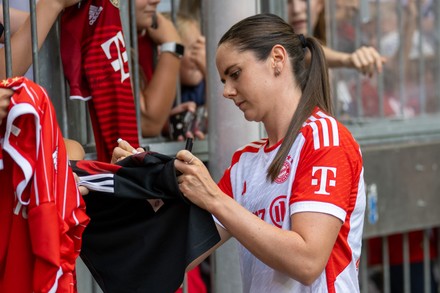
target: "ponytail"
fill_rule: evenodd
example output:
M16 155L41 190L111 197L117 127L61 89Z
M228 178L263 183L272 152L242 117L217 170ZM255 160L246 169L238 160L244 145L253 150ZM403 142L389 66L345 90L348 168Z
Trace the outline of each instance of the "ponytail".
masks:
M311 60L307 70L303 64L297 64L293 63L294 73L302 90L302 95L296 110L291 120L288 131L274 159L268 169L268 178L273 182L278 176L292 146L303 124L310 116L316 105L329 114L332 114L332 107L327 65L321 45L314 37L306 37L304 43L306 48L310 50L311 56ZM301 60L302 63L306 61ZM293 60L298 62L298 60Z

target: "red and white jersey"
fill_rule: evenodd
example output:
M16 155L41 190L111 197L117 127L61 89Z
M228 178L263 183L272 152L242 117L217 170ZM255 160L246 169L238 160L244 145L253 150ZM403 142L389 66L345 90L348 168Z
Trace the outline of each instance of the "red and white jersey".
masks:
M272 184L266 177L268 168L282 143L268 148L266 139L251 143L235 152L231 165L226 171L219 183L220 188L247 209L268 223L285 230L291 230L291 215L301 212L318 212L332 215L344 222L324 271L311 286L305 286L299 282L269 267L255 257L240 244L241 267L244 292L280 293L287 292L359 292L358 275L358 263L360 258L365 204L365 197L362 158L359 146L346 128L332 117L317 108L304 124L293 145L279 175ZM292 251L292 258L296 253Z
M62 135L57 123L54 109L44 89L23 77L0 81L0 87L14 90L7 116L0 127L0 136L3 165L0 171L0 185L2 190L0 197L0 292L76 292L75 263L80 251L82 234L89 220L85 212L85 205L76 185L68 160Z
M70 87L70 99L76 99L89 100L88 105L93 128L98 160L105 162L110 162L113 149L117 146L116 142L117 138L123 138L134 146L139 146L136 110L132 90L128 62L128 56L119 13L119 0L87 0L65 9L61 18L61 30L60 39L61 54L64 72Z

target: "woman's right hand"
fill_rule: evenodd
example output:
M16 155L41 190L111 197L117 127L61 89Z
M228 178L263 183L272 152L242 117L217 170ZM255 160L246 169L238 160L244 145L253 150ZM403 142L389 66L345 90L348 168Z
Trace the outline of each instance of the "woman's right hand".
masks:
M118 142L118 146L114 148L112 155L111 162L113 164L127 157L128 156L142 152L144 152L144 148L138 148L136 149L130 145L127 141L124 140L119 138L117 142Z
M89 193L89 189L87 187L80 185L78 185L78 191L79 189L80 194L83 196L88 194ZM79 178L77 174L75 173L73 173L74 177L75 180L77 184L78 184L79 180Z

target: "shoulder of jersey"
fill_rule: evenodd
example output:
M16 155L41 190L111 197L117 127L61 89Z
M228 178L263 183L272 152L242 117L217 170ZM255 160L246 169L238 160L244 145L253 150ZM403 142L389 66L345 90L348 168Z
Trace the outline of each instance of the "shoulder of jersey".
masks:
M235 162L237 162L242 154L247 153L256 153L258 152L260 148L265 146L267 142L267 138L264 138L257 141L254 141L243 146L235 151L232 161Z
M249 143L243 146L236 150L236 153L255 152L258 152L259 149L264 146L267 142L267 138L262 138L262 139L255 141Z
M311 115L303 125L301 132L306 140L313 140L313 146L315 150L319 149L323 147L340 146L340 138L341 132L340 125L335 118L327 114L320 110L317 110Z

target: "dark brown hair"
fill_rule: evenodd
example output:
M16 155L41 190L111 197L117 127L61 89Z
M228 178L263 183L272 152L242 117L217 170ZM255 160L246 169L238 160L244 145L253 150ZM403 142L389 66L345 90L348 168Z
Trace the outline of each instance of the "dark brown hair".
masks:
M314 37L304 37L303 42L299 36L295 34L291 26L278 16L273 14L266 13L251 16L240 21L234 25L223 35L217 46L226 43L230 44L241 52L248 51L252 51L258 60L263 61L268 58L273 47L278 44L283 46L288 53L293 70L293 74L297 84L301 87L302 93L299 103L290 123L289 130L284 138L280 148L274 159L269 167L267 176L272 182L276 179L291 148L303 124L309 117L316 106L330 114L332 113L332 105L331 101L328 77L328 71L321 45ZM305 57L307 47L310 50L311 56L310 64L306 68Z

